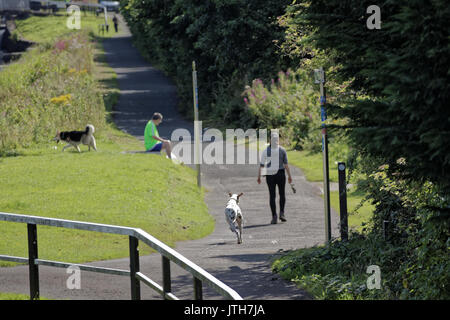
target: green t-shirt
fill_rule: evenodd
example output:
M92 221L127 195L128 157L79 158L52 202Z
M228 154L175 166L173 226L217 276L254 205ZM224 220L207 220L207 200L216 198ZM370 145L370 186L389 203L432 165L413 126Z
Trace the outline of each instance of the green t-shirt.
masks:
M152 122L154 121L150 120L145 127L144 138L145 147L147 151L153 148L156 143L160 142L160 141L153 138L153 136L159 137L159 134L156 125Z

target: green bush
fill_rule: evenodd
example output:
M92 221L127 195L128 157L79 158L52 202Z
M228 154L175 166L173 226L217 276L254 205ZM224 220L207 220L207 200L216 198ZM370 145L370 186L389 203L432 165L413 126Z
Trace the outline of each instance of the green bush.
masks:
M259 79L253 80L251 87L247 85L244 95L244 100L247 106L256 119L258 127L271 129L276 128L280 129L282 138L285 144L290 144L296 149L304 149L310 143L316 146L321 144L319 131L320 125L320 118L317 105L318 97L318 93L312 87L313 80L309 78L305 72L300 70L294 73L290 70L286 72L279 72L277 80L272 79L270 87L264 85L262 80ZM309 149L315 149L310 144Z
M403 288L396 280L398 273L396 265L402 262L402 248L395 247L378 236L370 235L364 236L356 234L352 234L349 241L335 241L324 247L315 247L292 252L275 261L272 267L275 272L279 272L284 278L289 279L312 294L317 299L349 299L353 300L366 299L394 299L398 298ZM370 265L377 265L380 269L381 289L367 289L367 280L370 275L366 273Z

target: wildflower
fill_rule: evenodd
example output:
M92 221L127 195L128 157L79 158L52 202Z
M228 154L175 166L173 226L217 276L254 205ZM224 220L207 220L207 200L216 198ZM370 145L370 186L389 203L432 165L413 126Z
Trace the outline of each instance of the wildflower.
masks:
M55 48L60 51L62 51L66 49L67 49L68 46L66 41L62 40L55 42Z
M244 96L244 101L247 106L249 103L248 99L245 97Z
M51 103L67 105L70 101L72 97L71 94L66 94L68 95L63 95L49 99Z

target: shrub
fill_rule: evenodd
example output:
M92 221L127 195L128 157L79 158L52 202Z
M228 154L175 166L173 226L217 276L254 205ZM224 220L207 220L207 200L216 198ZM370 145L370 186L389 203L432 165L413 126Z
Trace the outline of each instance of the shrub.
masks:
M280 129L282 138L285 143L292 145L295 149L314 148L314 145L320 145L320 135L318 130L320 127L320 119L317 105L318 97L318 93L311 86L312 81L303 70L299 70L294 73L290 70L286 72L279 72L277 80L272 79L270 86L265 86L260 79L253 80L251 87L247 86L244 92L244 101L251 112L257 120L257 126L270 129L276 128Z

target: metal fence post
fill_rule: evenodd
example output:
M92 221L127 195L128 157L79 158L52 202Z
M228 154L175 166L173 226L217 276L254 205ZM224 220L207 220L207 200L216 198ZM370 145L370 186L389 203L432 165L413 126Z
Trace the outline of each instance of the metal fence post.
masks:
M197 300L203 300L202 282L201 280L195 277L194 278L193 280L194 284L194 299Z
M329 243L332 237L331 226L330 192L329 177L329 166L328 143L328 138L326 122L327 118L326 107L326 103L325 77L325 73L322 67L319 69L314 69L314 73L315 83L320 85L320 100L321 110L322 132L322 144L323 166L323 185L324 183L323 191L324 195L325 229L326 242Z
M130 270L131 292L131 300L141 300L140 287L140 280L136 278L136 273L140 271L139 258L138 243L138 239L132 236L129 236L130 263Z
M339 190L340 215L340 231L342 240L348 240L348 218L347 205L346 182L346 172L345 174L346 167L344 162L339 162L338 165Z
M171 291L171 277L170 264L170 260L164 256L162 256L162 261L163 281L163 285L164 299L168 299L166 297L166 293L170 293Z
M38 266L35 262L36 259L38 259L37 231L36 224L27 224L28 238L28 256L29 272L30 294L30 300L39 299L39 271Z

